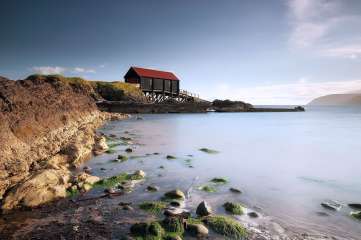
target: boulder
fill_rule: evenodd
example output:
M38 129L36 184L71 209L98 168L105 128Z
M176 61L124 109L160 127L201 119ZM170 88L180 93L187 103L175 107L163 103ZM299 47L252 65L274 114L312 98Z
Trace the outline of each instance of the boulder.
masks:
M196 210L196 214L199 216L207 216L211 214L212 213L212 209L211 208L206 201L202 201L198 206Z
M165 197L167 198L174 199L185 199L185 195L181 190L177 189L170 191L165 193Z
M50 169L45 169L47 170L42 170L28 178L27 180L17 185L14 189L9 192L3 202L2 209L7 210L20 206L29 207L35 207L45 203L53 201L57 199L66 197L66 190L70 177L70 173L69 171Z
M100 136L96 135L95 138L95 143L93 148L93 152L95 155L99 155L107 151L109 148L107 144L105 136Z
M191 235L195 237L199 238L207 236L209 232L207 228L202 224L188 224L187 226L187 230L190 234Z
M334 201L325 201L327 202L323 202L322 201L321 206L329 210L337 211L341 209L342 206L340 206L342 205Z

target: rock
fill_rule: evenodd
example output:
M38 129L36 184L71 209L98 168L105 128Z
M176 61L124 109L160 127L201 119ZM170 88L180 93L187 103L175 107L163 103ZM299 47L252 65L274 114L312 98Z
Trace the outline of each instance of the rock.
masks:
M118 160L122 162L129 160L128 159L128 157L124 155L118 155L117 160Z
M241 194L242 192L242 191L236 188L232 188L232 186L229 190L234 193Z
M96 134L95 139L95 143L93 148L93 152L95 155L99 155L107 151L109 148L107 144L105 136L97 136Z
M107 188L103 191L106 193L113 194L117 192L114 188Z
M2 209L9 210L14 208L20 205L27 207L35 207L48 202L53 201L57 199L66 197L66 190L70 177L70 172L62 170L46 169L47 170L42 170L28 178L27 180L21 183L8 193L2 204Z
M178 236L168 236L164 239L167 240L182 240L182 237L181 237L177 235Z
M259 217L258 213L254 212L249 212L247 215L252 218L258 218Z
M226 202L223 206L225 210L229 213L233 214L234 215L242 215L244 211L242 205L238 203L228 202Z
M182 205L182 203L178 201L171 201L169 204L170 206L175 207L181 207Z
M207 228L202 224L188 224L187 227L187 231L193 236L198 238L207 236L209 232Z
M342 206L340 206L342 205L334 201L325 201L327 202L323 202L322 201L321 206L329 210L337 211L341 209Z
M360 210L361 210L361 203L351 203L347 205L349 206L349 207L353 209Z
M83 169L84 172L88 174L90 174L92 169L88 166L84 166Z
M127 148L126 147L125 152L129 153L133 152L133 149L131 148Z
M119 204L117 205L122 206L129 206L133 204L130 202L119 202Z
M196 210L196 214L199 216L207 216L211 214L212 213L212 209L211 208L206 201L202 201L198 206Z
M325 212L316 212L317 215L323 217L329 216L329 214Z
M165 209L164 214L164 215L170 217L174 217L189 218L190 216L190 212L184 209L172 207Z
M5 199L4 193L8 194L22 185L28 180L33 181L33 177L50 169L65 170L71 165L76 165L91 154L94 142L95 129L105 122L95 103L94 98L96 94L92 88L80 82L77 86L70 84L65 77L32 75L26 79L15 81L0 77L0 178L0 199ZM57 155L64 155L62 164L54 166L48 162ZM70 146L74 146L73 151L67 151Z
M350 215L354 218L358 220L361 220L361 211L356 211L358 212L351 212Z
M100 179L100 178L96 176L93 176L84 172L81 172L83 173L79 173L75 178L74 181L77 183L84 183L82 184L86 183L92 185L101 180Z
M128 211L133 211L134 209L134 208L128 205L124 205L126 206L122 206L122 209Z
M167 155L166 158L167 159L169 160L176 159L176 157L172 155Z
M147 186L146 190L150 192L154 192L159 191L159 187L158 186L154 186L150 185L151 186Z
M253 107L252 105L244 102L239 101L221 100L217 100L214 100L212 104L212 108L217 112L246 112Z
M175 199L185 199L185 195L181 190L177 189L175 190L170 191L166 193L165 192L165 196L166 198Z
M166 217L162 222L162 224L165 230L169 232L180 232L180 233L184 231L184 226L183 222L180 218L176 217Z
M135 171L132 175L134 179L135 177L135 180L139 179L143 179L146 175L146 173L142 170L139 170Z

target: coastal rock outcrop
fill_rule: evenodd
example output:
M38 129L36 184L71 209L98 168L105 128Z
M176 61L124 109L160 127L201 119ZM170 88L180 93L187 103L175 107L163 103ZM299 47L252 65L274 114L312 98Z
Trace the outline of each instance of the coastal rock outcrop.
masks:
M246 112L250 110L250 109L254 107L250 104L240 101L222 100L217 100L219 99L212 101L212 108L217 112Z
M15 81L0 77L0 199L3 199L2 209L10 209L21 203L26 206L34 206L64 196L67 183L70 176L69 167L78 166L91 155L96 143L96 134L95 129L111 118L111 115L104 114L98 110L95 101L97 94L94 89L85 84L80 84L75 81L67 81L58 76L43 76L33 75L24 80Z

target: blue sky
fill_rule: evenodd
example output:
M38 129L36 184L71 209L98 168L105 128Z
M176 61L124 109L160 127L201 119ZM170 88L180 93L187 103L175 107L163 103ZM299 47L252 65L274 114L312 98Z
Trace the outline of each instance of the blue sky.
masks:
M164 0L100 1L92 0L62 1L48 0L26 1L1 1L0 29L2 33L0 39L0 75L13 79L21 79L33 73L63 74L69 76L80 76L88 79L112 81L121 80L130 65L173 71L181 80L181 88L198 93L207 99L224 98L247 101L254 104L305 104L313 98L321 95L361 90L361 0L263 0L253 1L230 0L226 1L208 0Z

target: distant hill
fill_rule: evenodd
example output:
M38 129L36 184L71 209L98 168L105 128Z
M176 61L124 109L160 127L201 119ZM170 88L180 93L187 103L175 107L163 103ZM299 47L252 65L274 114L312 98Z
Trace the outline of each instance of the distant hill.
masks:
M351 93L353 94L333 94L320 97L317 98L311 101L308 105L320 105L324 106L341 105L360 105L361 107L361 92L360 94L356 93Z

